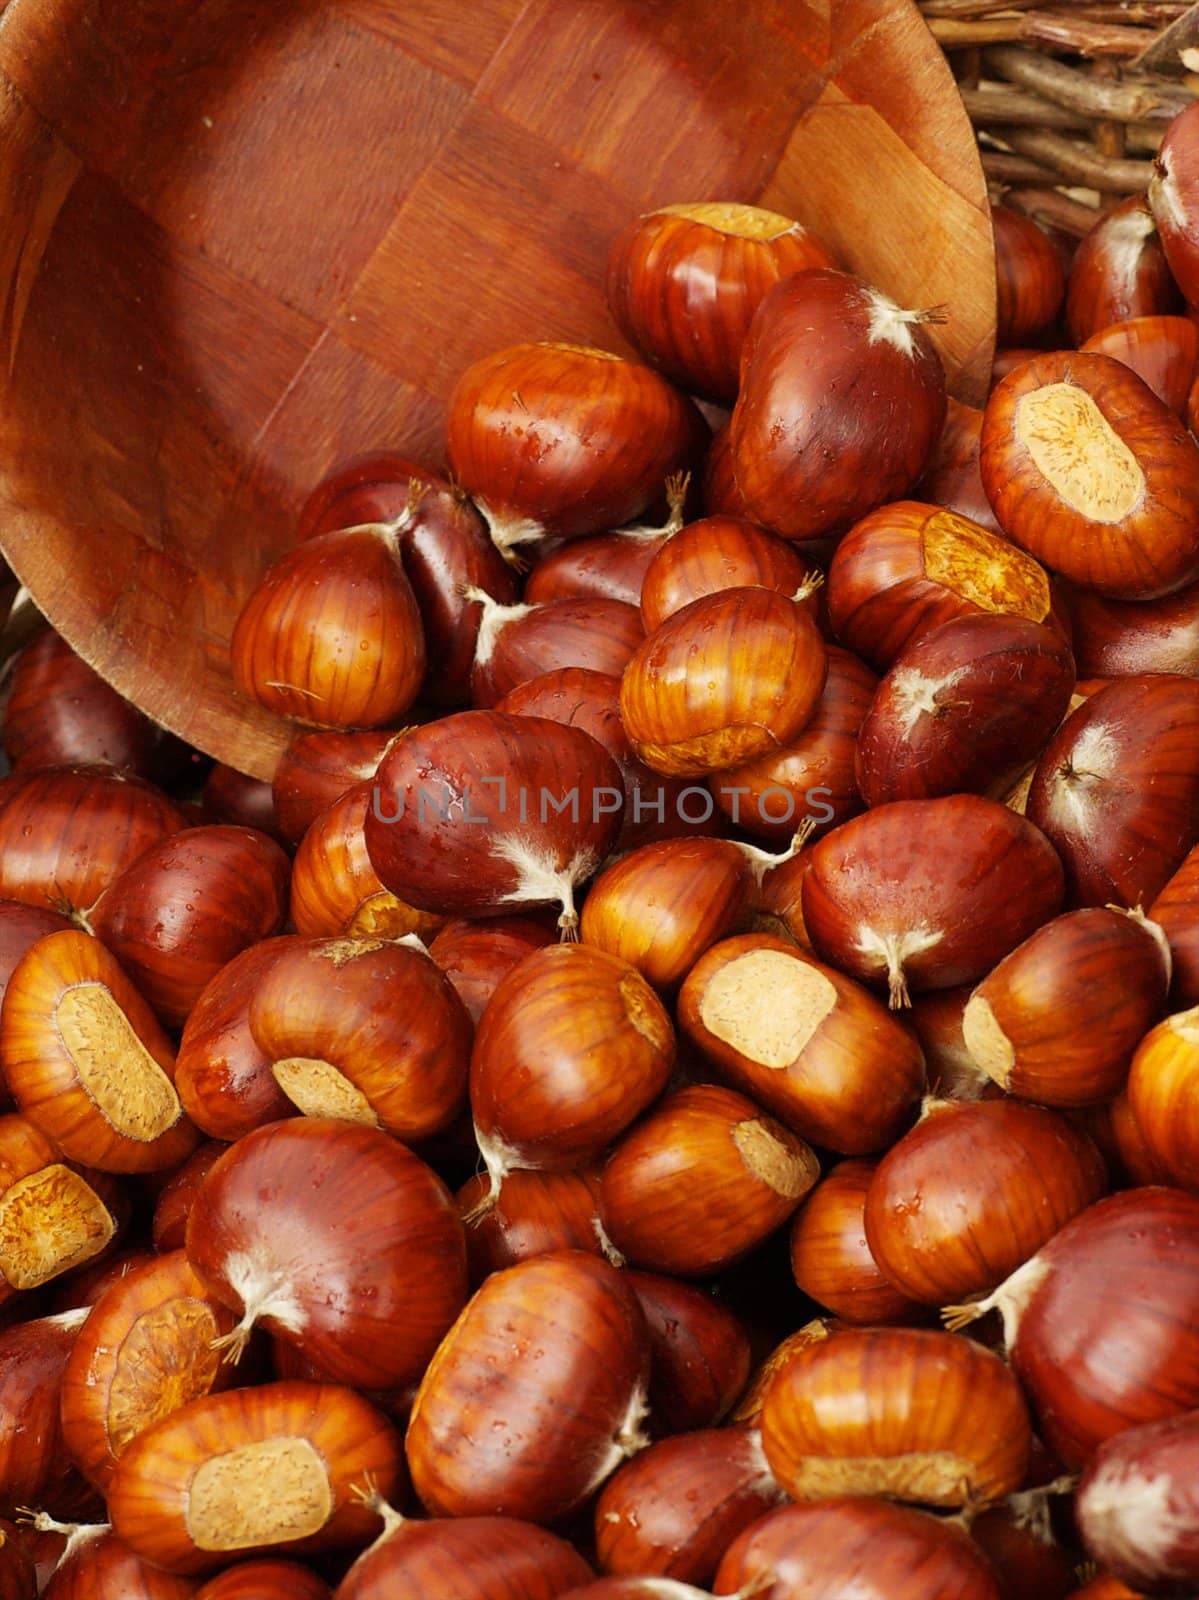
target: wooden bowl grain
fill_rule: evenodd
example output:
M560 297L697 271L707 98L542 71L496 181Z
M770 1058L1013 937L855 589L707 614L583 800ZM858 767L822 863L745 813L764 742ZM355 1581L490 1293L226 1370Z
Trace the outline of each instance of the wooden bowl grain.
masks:
M633 215L662 202L713 198L755 200L811 223L852 267L907 304L946 303L950 320L936 332L955 393L976 402L983 394L994 341L994 261L983 179L969 125L945 63L909 0L12 0L0 9L0 383L0 546L47 616L92 665L146 711L199 747L252 775L269 776L288 730L237 695L227 671L227 640L240 605L261 568L287 546L297 501L339 457L388 446L439 463L444 400L463 366L486 351L521 339L562 338L624 349L606 314L600 285L609 240Z

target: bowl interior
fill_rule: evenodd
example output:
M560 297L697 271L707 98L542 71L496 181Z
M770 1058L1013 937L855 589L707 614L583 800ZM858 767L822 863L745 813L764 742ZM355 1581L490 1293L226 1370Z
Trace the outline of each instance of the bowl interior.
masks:
M600 289L609 240L638 211L678 199L752 199L810 222L850 265L908 304L947 304L950 320L937 332L955 393L981 398L994 340L994 264L983 179L969 127L946 65L908 0L185 0L9 0L0 29L1 382L0 544L50 620L109 681L174 731L241 770L268 777L288 730L238 696L227 673L226 640L250 584L287 542L297 501L339 457L385 446L439 464L444 401L462 367L486 351L521 339L560 338L621 348Z

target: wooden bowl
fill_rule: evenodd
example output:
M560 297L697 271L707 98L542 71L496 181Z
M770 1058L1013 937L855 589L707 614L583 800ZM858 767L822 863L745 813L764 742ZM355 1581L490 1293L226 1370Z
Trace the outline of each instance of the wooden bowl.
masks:
M632 216L659 203L703 199L753 199L811 224L847 263L906 304L947 304L950 319L936 334L958 396L980 400L993 351L996 280L984 182L969 125L945 63L910 0L8 0L0 30L1 405L0 410L0 544L47 617L103 676L177 734L249 774L269 776L288 730L237 695L227 671L227 638L250 585L287 544L299 499L339 457L387 446L438 464L444 401L462 367L484 352L522 339L563 338L624 349L607 316L600 286L609 241Z

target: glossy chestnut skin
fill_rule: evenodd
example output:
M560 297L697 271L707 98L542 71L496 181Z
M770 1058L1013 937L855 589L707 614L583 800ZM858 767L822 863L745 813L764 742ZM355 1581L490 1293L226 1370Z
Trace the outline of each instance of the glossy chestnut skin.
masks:
M1069 903L1076 905L1145 906L1157 896L1195 842L1194 820L1199 799L1199 681L1174 674L1146 674L1111 682L1070 715L1041 757L1028 796L1027 817L1047 835L1064 864Z
M718 1076L765 1108L809 1142L845 1155L859 1155L888 1147L913 1120L924 1085L924 1064L919 1044L873 995L839 972L769 934L747 934L717 943L692 967L679 994L679 1024Z
M878 685L878 678L856 655L835 645L829 645L827 677L815 711L801 733L782 749L720 773L708 781L718 804L732 822L759 838L780 847L789 843L801 821L810 824L809 837L816 837L860 812L863 807L855 776L857 737Z
M430 955L446 974L476 1027L499 982L529 954L554 942L554 934L547 925L530 917L493 917L483 922L457 918L447 922L429 945Z
M11 1523L0 1523L0 1600L35 1600L38 1595L38 1580L39 1572L31 1551L33 1540L25 1529L20 1531Z
M815 1302L841 1320L858 1326L908 1322L920 1318L921 1307L894 1287L882 1271L869 1246L864 1225L865 1200L878 1163L853 1158L833 1166L802 1203L794 1219L790 1235L790 1261L797 1286Z
M971 1539L987 1558L1005 1594L1018 1594L1030 1600L1067 1600L1076 1582L1076 1567L1072 1555L1056 1540L1046 1498L1044 1505L1032 1498L1036 1491L1010 1497L999 1505L969 1516L968 1526Z
M670 527L646 525L564 541L540 557L526 577L523 597L529 605L567 598L607 598L639 606L644 576L655 554L670 536Z
M759 1591L766 1600L787 1600L804 1595L853 1593L862 1600L1000 1600L1000 1589L985 1559L962 1530L927 1513L875 1499L848 1498L779 1509L743 1533L727 1552L716 1577L716 1595L742 1594L755 1579L774 1578Z
M258 830L274 838L281 838L276 817L272 785L266 781L250 777L225 764L216 763L210 771L201 793L201 805L204 823L228 824Z
M858 278L819 268L784 280L766 295L755 314L743 351L740 389L730 424L728 449L733 480L750 518L790 540L817 538L846 526L878 505L904 496L921 474L943 424L946 407L944 377L938 356L922 325L925 313L903 311Z
M590 1254L568 1251L531 1258L489 1278L438 1348L420 1382L407 1432L406 1453L414 1489L430 1513L443 1516L510 1515L541 1523L555 1522L580 1506L626 1456L641 1447L649 1363L648 1341L643 1317L631 1287L615 1268Z
M902 649L924 632L955 617L998 612L1048 624L1053 616L1053 595L1047 575L1039 563L999 535L955 512L908 499L883 507L859 521L838 545L828 572L827 598L830 624L838 640L881 672L887 669Z
M53 631L46 628L14 656L0 739L12 772L55 766L101 764L131 772L153 782L168 776L170 746L178 743L111 687Z
M427 652L419 608L399 559L398 540L393 524L369 524L319 535L295 546L267 569L241 609L229 643L233 676L241 692L273 712L310 726L329 728L373 727L393 723L413 704L425 675Z
M827 651L811 616L790 599L768 589L753 587L721 591L699 598L668 617L635 652L622 676L620 708L625 728L637 754L655 770L670 776L703 776L775 751L798 735L812 717L823 689L827 670Z
M440 707L459 707L468 704L470 673L479 618L478 606L464 592L469 586L484 589L503 605L518 599L514 575L491 542L481 518L461 492L426 467L387 451L353 458L325 477L307 498L298 518L299 539L365 523L390 522L407 513L397 536L400 560L419 607L429 666L419 694L423 702Z
M372 939L320 939L289 946L259 979L250 1002L248 1021L253 1039L270 1063L275 1081L306 1116L346 1118L380 1128L411 1144L448 1128L464 1105L473 1030L469 1018L450 981L424 950Z
M819 239L790 218L760 208L724 202L664 206L635 219L615 238L608 259L607 302L619 327L652 365L685 390L731 404L737 396L742 348L755 310L766 293L784 276L818 267L833 268L838 264Z
M1194 910L1199 897L1199 846L1191 850L1151 904L1148 915L1165 933L1169 942L1172 959L1170 999L1176 1010L1199 1004L1199 923Z
M658 1441L619 1468L600 1493L595 1512L596 1551L601 1570L614 1575L655 1575L694 1585L709 1585L730 1542L785 1498L765 1461L757 1433L754 1429L728 1428L686 1433Z
M393 1388L415 1379L467 1299L466 1243L451 1195L431 1169L385 1133L353 1123L306 1117L268 1125L246 1135L212 1167L200 1188L188 1219L185 1244L190 1262L214 1296L241 1317L242 1340L256 1322L286 1339L335 1380L367 1388Z
M466 1223L466 1238L472 1285L479 1286L492 1272L501 1271L529 1257L561 1250L581 1250L604 1255L599 1219L599 1171L591 1167L574 1170L550 1171L516 1168L507 1174L493 1204L485 1204L491 1184L486 1171L469 1179L455 1195L458 1211Z
M962 1033L962 1017L972 992L971 987L964 985L951 989L931 992L913 997L910 1011L904 1020L917 1035L925 1054L927 1082L937 1097L958 1100L971 1100L997 1096L1001 1091L970 1054Z
M123 1600L193 1600L198 1586L191 1579L167 1572L136 1554L126 1542L100 1524L86 1532L68 1552L41 1593L50 1600L109 1600L119 1594Z
M1170 411L1185 421L1187 405L1199 363L1199 326L1187 316L1146 316L1116 323L1093 334L1081 347L1083 352L1106 355L1126 365L1139 376Z
M1196 134L1199 118L1192 107L1188 107L1170 123L1159 146L1154 162L1154 174L1148 186L1147 200L1172 274L1188 304L1199 302L1199 248L1195 242L1196 186L1199 170L1196 158Z
M1199 1198L1171 1188L1148 1187L1123 1191L1096 1203L1071 1221L991 1297L968 1309L971 1318L994 1306L1002 1312L1009 1358L1038 1417L1038 1433L1069 1469L1082 1468L1102 1443L1127 1428L1176 1416L1199 1407Z
M479 359L461 376L449 402L446 442L447 458L456 479L472 497L501 552L548 536L570 537L601 532L631 521L650 505L671 473L689 465L707 440L707 428L692 403L649 368L603 351L567 344L518 344Z
M1065 277L1061 256L1045 232L1033 220L1004 206L995 204L991 209L996 255L998 295L998 318L997 339L1000 346L1029 345L1052 324L1060 308L1065 289Z
M180 1249L139 1266L112 1284L102 1293L73 1341L63 1373L61 1406L63 1438L74 1462L100 1490L108 1488L119 1455L137 1434L193 1399L233 1384L237 1371L222 1360L215 1343L235 1326L236 1317L209 1294Z
M210 1168L225 1150L225 1144L217 1140L205 1140L171 1176L160 1190L154 1205L151 1234L154 1251L161 1255L184 1247L186 1221L200 1184Z
M17 900L0 900L0 999L17 964L35 942L49 934L69 929L73 924L65 917L47 907L29 905Z
M297 846L314 820L355 784L374 777L379 761L398 735L388 730L362 730L350 732L298 732L281 755L271 785L281 837L292 846Z
M948 400L945 423L913 493L917 500L953 511L996 534L1001 533L982 486L979 464L980 439L983 413L979 408L964 405L951 396Z
M865 1231L873 1258L892 1284L911 1299L936 1307L990 1292L1042 1247L1069 1220L1105 1194L1109 1183L1104 1162L1089 1138L1051 1111L1006 1100L965 1101L928 1101L922 1119L880 1160L863 1206Z
M379 1494L397 1497L403 1486L403 1460L397 1435L385 1417L350 1389L287 1380L198 1398L137 1436L121 1456L109 1488L108 1506L115 1531L142 1557L180 1575L209 1573L240 1556L352 1548L369 1538L375 1518L352 1491L370 1475ZM222 1471L212 1458L234 1458Z
M1115 678L1151 673L1179 673L1193 677L1199 676L1199 584L1191 584L1174 594L1152 602L1123 602L1071 587L1066 594L1075 657L1080 677Z
M1170 272L1156 227L1143 195L1135 195L1102 214L1079 245L1069 270L1065 310L1071 342L1080 347L1089 337L1112 324L1139 317L1171 314L1182 309L1182 297Z
M640 597L641 614L647 632L654 630L669 616L703 596L731 588L753 586L771 589L792 599L803 592L803 603L819 621L819 592L824 575L793 546L743 518L711 517L688 523L663 543L648 566Z
M529 1522L502 1516L470 1516L430 1520L407 1520L390 1515L384 1535L355 1561L336 1591L336 1600L441 1600L452 1593L456 1600L490 1600L499 1593L515 1600L555 1600L591 1579L590 1567L565 1540Z
M111 885L88 914L89 927L108 948L167 1026L182 1027L204 987L241 951L281 930L286 915L291 864L276 841L255 830L223 824L182 830L148 849Z
M1195 1465L1199 1444L1199 1416L1197 1412L1127 1430L1104 1443L1092 1458L1079 1485L1076 1506L1078 1525L1089 1556L1120 1578L1149 1593L1176 1593L1178 1586L1193 1587L1199 1580L1199 1498Z
M743 1096L718 1086L696 1085L670 1093L622 1139L609 1158L601 1179L601 1215L608 1238L635 1265L681 1277L708 1277L748 1252L784 1223L818 1177L818 1163L808 1146Z
M1176 592L1199 576L1199 449L1183 424L1130 369L1107 356L1062 352L1041 354L1013 371L994 389L984 413L980 460L983 483L999 522L1010 539L1073 582L1116 599L1149 600Z
M390 891L415 907L445 913L475 915L561 905L565 928L573 925L574 886L592 874L615 839L623 791L619 769L605 750L585 732L543 719L489 711L459 713L413 731L390 750L377 773L377 791L365 823L366 848L378 877Z
M470 1063L470 1102L478 1141L497 1190L510 1166L568 1169L593 1160L657 1099L669 1079L675 1057L675 1038L669 1015L643 976L626 961L586 944L561 943L531 954L500 983L479 1024Z
M309 1568L287 1559L269 1559L241 1562L212 1578L197 1591L195 1600L330 1600L331 1592L328 1585Z
M232 1142L257 1127L295 1114L296 1109L271 1074L270 1061L254 1041L249 1024L249 1006L259 981L286 952L302 943L296 936L283 936L258 943L234 959L213 978L196 1002L184 1028L176 1061L176 1089L187 1113L197 1127L212 1138Z
M646 636L638 609L624 601L599 597L554 599L540 604L502 607L485 600L471 679L471 700L476 708L489 709L522 684L545 673L575 666L618 677Z
M859 730L856 763L857 784L868 805L962 793L979 793L1001 799L1049 741L1069 708L1076 677L1070 648L1055 628L1014 616L978 615L952 619L908 642L881 682Z
M1193 1009L1170 1016L1147 1033L1136 1048L1128 1080L1128 1108L1157 1179L1193 1191L1199 1191L1199 1118L1196 1114L1196 1089L1199 1084L1199 1011Z
M185 815L165 795L140 779L99 767L63 767L16 776L0 793L0 896L33 905L87 910L115 878L150 846L187 826Z
M343 936L370 938L400 938L411 933L427 939L441 926L441 918L406 905L383 887L369 860L363 827L372 802L373 786L369 780L357 783L317 817L309 827L297 851L290 880L290 916L297 932L308 937Z
M670 1277L628 1269L627 1276L645 1316L651 1351L649 1395L651 1430L657 1435L673 1435L717 1426L740 1397L748 1379L751 1365L751 1345L747 1328L733 1311L702 1289Z
M1123 1087L1134 1048L1164 1008L1169 982L1170 958L1162 933L1143 918L1095 906L1067 914L1046 924L1003 960L975 989L963 1015L963 1039L975 1060L1007 1093L1052 1106L1086 1106L1108 1100Z
M719 820L702 801L702 793L679 778L668 778L653 770L635 753L620 716L621 678L582 667L568 667L545 673L516 687L499 702L496 710L523 716L541 717L581 729L605 748L619 767L624 791L615 850L630 850L654 840L719 831Z
M0 1506L15 1508L35 1504L53 1504L65 1486L71 1463L63 1439L59 1411L64 1369L87 1311L78 1310L51 1317L40 1317L0 1330Z
M1061 862L1047 838L1028 821L995 802L966 794L926 800L901 801L877 808L841 826L814 845L802 889L804 922L818 956L864 982L888 982L892 1007L905 1005L909 989L946 988L977 980L1014 947L1060 910L1065 886Z
M682 980L703 952L745 920L753 889L752 860L744 849L729 840L695 838L666 840L642 846L608 865L593 882L581 914L582 941L631 963L659 990L670 990Z
M760 1421L763 1451L778 1482L797 1500L826 1498L843 1493L880 1494L925 1505L956 1506L1003 1497L1021 1485L1028 1465L1031 1437L1028 1413L1018 1383L1000 1358L969 1339L939 1331L907 1328L846 1329L795 1348L776 1370L766 1391Z
M175 1057L171 1044L148 1006L106 949L87 935L74 929L46 936L23 957L10 978L0 1024L0 1042L8 1085L21 1110L71 1159L110 1172L153 1172L175 1168L200 1140L184 1111L174 1085Z

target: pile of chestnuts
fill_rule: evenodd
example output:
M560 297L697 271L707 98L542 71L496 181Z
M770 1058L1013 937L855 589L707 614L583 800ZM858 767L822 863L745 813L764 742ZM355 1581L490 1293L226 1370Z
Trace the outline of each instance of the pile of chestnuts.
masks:
M985 410L947 399L933 308L905 309L847 271L797 222L740 204L676 204L633 221L611 247L612 336L642 358L547 341L500 350L462 374L448 412L444 470L380 449L331 471L299 509L295 546L260 578L230 641L239 689L297 726L270 786L208 762L150 724L46 630L14 661L1 734L10 766L0 796L0 1600L703 1600L1053 1600L1199 1593L1199 444L1199 106L1171 126L1151 191L1104 214L1078 247L997 206L1001 353Z

